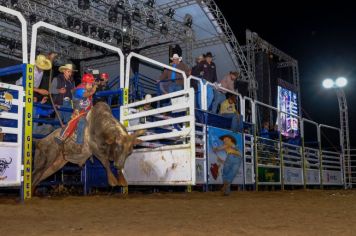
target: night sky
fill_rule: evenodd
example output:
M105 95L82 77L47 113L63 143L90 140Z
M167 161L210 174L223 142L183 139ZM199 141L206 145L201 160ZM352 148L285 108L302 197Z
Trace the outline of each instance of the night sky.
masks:
M334 78L345 76L349 82L345 90L348 103L351 141L352 146L356 146L356 135L351 131L356 129L354 122L356 115L356 94L354 89L356 82L356 16L354 6L339 2L333 4L324 2L316 3L310 1L306 4L300 4L296 5L290 2L286 4L278 4L271 1L262 4L256 1L248 5L241 5L234 1L221 1L215 0L238 38L240 44L245 44L245 28L249 29L281 50L298 60L299 67L303 110L310 116L303 114L305 118L310 118L320 123L339 127L339 113L337 99L335 91L322 88L322 80L327 77Z

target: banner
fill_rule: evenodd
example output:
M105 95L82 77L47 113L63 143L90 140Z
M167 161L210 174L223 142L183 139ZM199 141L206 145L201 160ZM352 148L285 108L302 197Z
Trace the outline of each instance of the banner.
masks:
M307 177L306 184L309 185L320 185L320 171L315 169L306 169L306 179Z
M342 179L342 173L343 172L339 171L323 170L323 175L322 173L323 179L323 185L341 185L343 184Z
M225 135L229 135L235 138L236 142L236 148L241 154L242 162L238 172L232 183L235 184L244 184L243 171L243 148L242 135L228 130L208 126L208 148L207 152L208 160L208 184L223 184L222 175L225 160L227 155L225 151L214 151L213 148L221 147L223 145L223 141L219 138Z
M301 168L285 167L284 168L284 184L289 185L303 185L303 171Z
M272 183L279 184L281 183L280 176L280 167L265 167L259 166L258 169L258 181L261 183Z

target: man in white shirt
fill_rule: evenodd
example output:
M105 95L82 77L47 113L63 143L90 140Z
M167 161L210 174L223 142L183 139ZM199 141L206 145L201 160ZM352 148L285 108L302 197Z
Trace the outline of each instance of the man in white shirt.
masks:
M49 70L52 68L52 64L50 60L45 57L47 56L42 55L38 55L36 58L34 70L34 86L33 91L38 93L44 96L49 94L49 92L45 89L40 89L39 87L41 83L43 75L43 71L48 70ZM16 81L16 85L21 86L23 85L23 78L21 77L20 79Z

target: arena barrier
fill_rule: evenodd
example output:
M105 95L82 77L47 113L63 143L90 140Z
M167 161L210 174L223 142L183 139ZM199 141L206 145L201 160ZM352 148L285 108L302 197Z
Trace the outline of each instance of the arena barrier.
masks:
M243 151L244 163L244 177L245 185L248 185L255 184L255 166L254 157L255 155L254 150L255 152L254 145L254 136L250 134L244 134L244 146Z
M320 150L321 168L320 167L321 175L321 179L322 185L343 185L346 189L345 175L344 168L343 149L342 144L340 141L341 150L340 152ZM325 128L337 131L339 134L340 140L342 139L341 134L341 129L327 125L319 124L318 134L319 144L321 150L322 145L321 134L321 128Z
M188 90L183 90L124 105L121 108L121 122L127 125L128 132L139 130L146 130L146 135L139 137L143 142L140 147L136 148L126 161L125 168L125 173L129 185L194 185L196 182L195 164L196 148L195 136L194 93L193 88ZM154 105L159 102L167 99L172 101L158 108L154 108ZM148 110L143 110L139 109L146 104L152 104L153 108ZM174 98L177 102L173 102Z
M200 78L190 75L187 80L188 80L187 87L189 88L193 87L193 83L196 83L197 87L197 88L194 87L195 92L195 96L196 102L195 104L197 109L206 109L203 105L204 102L203 102L206 97L205 88L205 87L201 78Z
M118 69L120 70L120 78L125 78L124 77L124 56L121 49L113 46L90 38L70 31L64 29L47 23L42 21L40 21L33 25L32 28L31 48L30 55L30 63L34 65L36 53L37 36L39 27L40 28L44 28L49 29L56 32L67 35L74 38L90 43L95 45L115 52L118 53L119 57L120 64ZM124 88L124 80L120 79L120 88Z
M206 125L201 123L196 123L195 139L196 143L196 153L195 158L196 156L196 184L207 184L207 151L206 140L207 134L206 129Z

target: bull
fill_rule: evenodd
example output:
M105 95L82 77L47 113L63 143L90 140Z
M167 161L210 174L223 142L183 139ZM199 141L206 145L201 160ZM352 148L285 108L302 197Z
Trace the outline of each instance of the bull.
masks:
M126 159L132 152L135 145L142 141L137 138L145 132L143 131L138 131L133 134L128 134L124 126L113 117L109 106L105 103L99 101L91 110L86 117L87 123L84 133L84 143L81 153L76 153L76 144L74 135L63 144L57 144L54 138L60 135L61 130L60 128L54 131L46 137L36 142L36 147L34 163L33 178L32 185L34 189L39 183L59 170L68 162L80 165L81 166L93 155L101 162L107 172L108 182L110 186L127 186L127 182L123 174L123 170ZM114 165L118 172L118 178L115 177L110 168L110 161L114 161Z

